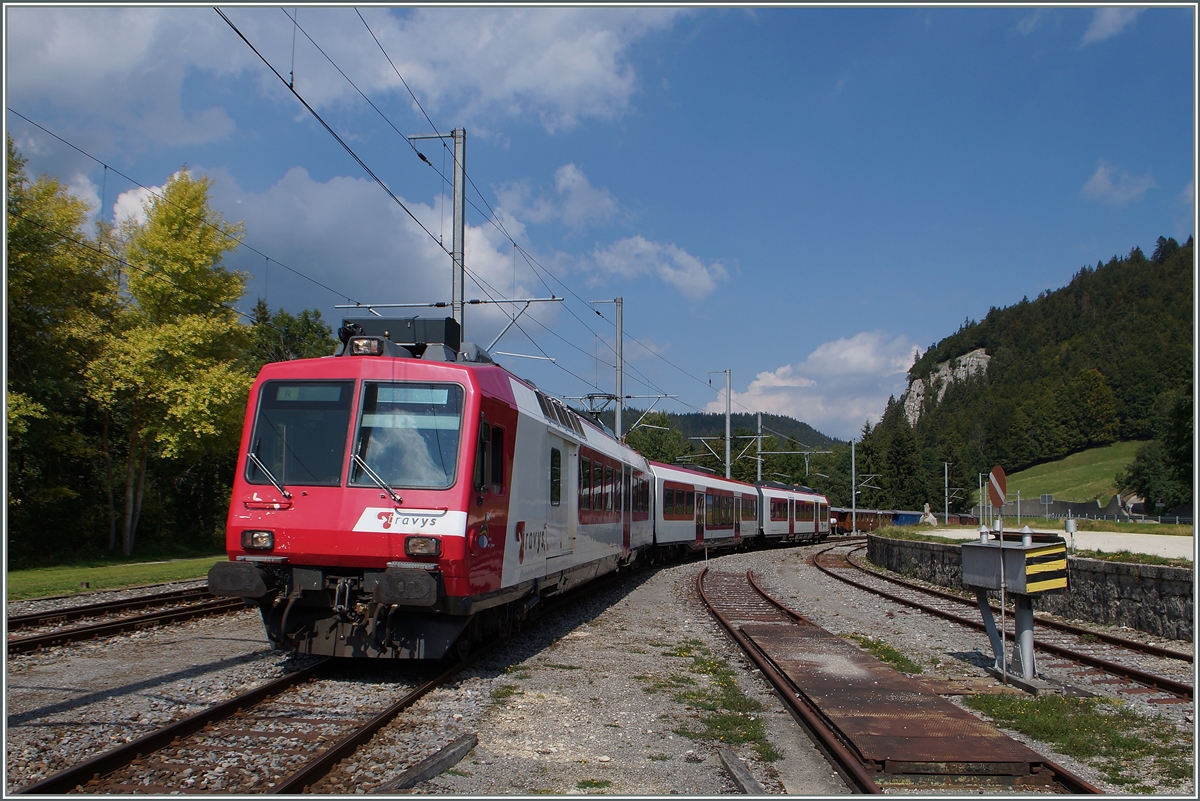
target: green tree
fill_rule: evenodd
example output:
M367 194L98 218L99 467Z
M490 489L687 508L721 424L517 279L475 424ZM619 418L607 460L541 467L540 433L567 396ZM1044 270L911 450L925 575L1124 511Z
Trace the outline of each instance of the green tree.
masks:
M225 269L220 262L240 242L241 224L229 224L208 206L208 179L193 179L185 168L169 180L161 195L147 203L145 223L128 222L120 233L127 265L127 301L115 330L100 338L100 352L86 369L90 399L121 425L123 437L109 439L105 445L110 459L114 454L123 462L122 477L113 480L123 485L122 552L131 555L144 502L149 460L195 458L228 451L235 445L251 379L244 356L250 345L249 328L240 324L230 304L243 295L245 276Z
M648 413L638 426L625 434L625 443L650 460L668 464L675 464L676 459L691 451L689 443L676 428L671 427L666 412Z
M56 532L55 547L67 549L79 547L97 510L93 466L99 447L98 431L79 377L107 328L115 299L115 271L85 231L88 205L68 194L57 180L44 176L33 182L25 174L25 161L9 137L6 141L7 167L7 276L7 392L8 540L10 557L20 562L46 552L47 542L38 536L51 529Z
M257 368L267 363L302 358L311 358L331 355L337 344L333 337L331 327L323 321L320 311L316 309L302 311L294 316L281 308L272 314L265 300L259 298L252 314L253 321L251 358Z

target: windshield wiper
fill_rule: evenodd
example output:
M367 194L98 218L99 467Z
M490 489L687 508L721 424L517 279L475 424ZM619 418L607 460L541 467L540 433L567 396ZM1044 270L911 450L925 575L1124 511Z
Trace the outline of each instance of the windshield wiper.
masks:
M368 477L389 495L395 504L399 505L402 504L402 497L370 467L365 460L356 453L351 455L356 464L358 464Z
M250 460L252 460L255 465L269 480L275 487L285 498L290 500L292 496L266 467L256 455L253 451L249 451L247 455Z

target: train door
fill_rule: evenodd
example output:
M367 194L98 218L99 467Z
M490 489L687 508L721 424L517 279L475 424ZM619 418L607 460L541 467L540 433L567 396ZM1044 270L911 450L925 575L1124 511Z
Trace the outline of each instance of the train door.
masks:
M702 547L704 542L705 528L705 503L706 497L705 492L695 492L695 514L696 536L695 543L696 547Z
M733 504L733 513L734 535L735 542L740 540L741 534L742 502L741 496L735 496Z
M632 468L628 465L622 465L622 509L621 513L622 525L622 555L625 556L629 554L631 543L631 532L632 510L631 473Z
M572 447L564 440L552 435L548 437L549 445L549 502L547 511L546 542L548 556L555 556L572 552L573 542L568 530L568 525L571 490L573 486L568 475L573 459L569 458Z
M796 503L794 499L790 498L788 500L788 539L791 540L795 538L796 528L795 524L796 512Z

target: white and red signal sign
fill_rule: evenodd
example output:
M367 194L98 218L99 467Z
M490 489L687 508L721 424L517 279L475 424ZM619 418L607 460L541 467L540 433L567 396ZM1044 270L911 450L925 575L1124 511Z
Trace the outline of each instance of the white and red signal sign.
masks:
M993 507L1002 507L1004 503L1006 495L1006 475L1004 470L1000 465L996 465L989 474L988 490L990 499Z

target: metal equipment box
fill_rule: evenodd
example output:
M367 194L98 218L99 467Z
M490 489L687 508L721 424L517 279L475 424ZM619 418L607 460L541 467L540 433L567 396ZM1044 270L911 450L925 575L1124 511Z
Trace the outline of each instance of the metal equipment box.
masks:
M1059 537L1056 542L1025 544L995 541L963 543L961 550L963 584L968 587L997 590L1001 589L1001 558L1003 558L1003 577L1007 592L1024 595L1031 595L1049 591L1066 589L1068 585L1066 543Z
M461 331L459 324L452 318L397 318L368 317L364 318L343 318L343 327L353 323L360 326L364 335L369 336L384 337L395 343L402 345L429 344L444 344L455 352L459 351Z

